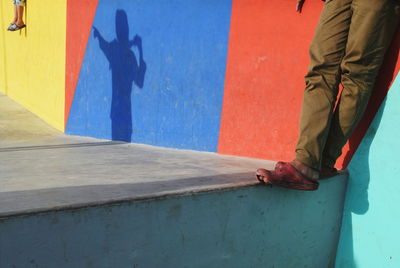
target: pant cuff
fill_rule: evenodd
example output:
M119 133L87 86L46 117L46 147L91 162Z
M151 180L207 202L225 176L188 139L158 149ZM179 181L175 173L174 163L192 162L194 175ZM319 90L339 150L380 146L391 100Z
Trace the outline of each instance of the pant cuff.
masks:
M318 171L320 170L320 165L318 161L314 160L309 157L303 155L299 153L297 153L296 156L296 160L297 160L302 163L315 170Z

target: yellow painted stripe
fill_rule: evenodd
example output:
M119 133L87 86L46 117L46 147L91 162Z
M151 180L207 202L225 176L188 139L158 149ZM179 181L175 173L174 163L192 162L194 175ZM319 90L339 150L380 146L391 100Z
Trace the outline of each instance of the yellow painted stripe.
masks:
M15 32L8 32L6 29L13 17L13 8L12 1L1 1L0 5L2 34L0 34L1 41L0 50L1 55L0 74L3 80L0 84L0 90L57 129L64 131L65 74L66 28L66 0L41 0L39 1L28 1L25 10L25 22L28 28Z

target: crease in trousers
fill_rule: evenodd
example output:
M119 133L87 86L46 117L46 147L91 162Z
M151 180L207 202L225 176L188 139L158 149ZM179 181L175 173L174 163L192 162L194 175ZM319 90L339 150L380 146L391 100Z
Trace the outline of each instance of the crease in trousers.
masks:
M310 167L316 170L334 167L336 160L342 154L342 149L360 120L366 108L377 76L387 50L399 25L400 9L400 0L327 0L322 11L319 23L310 47L310 63L307 75L305 76L306 86L304 93L300 121L300 133L296 149L296 159ZM336 106L340 83L343 89Z

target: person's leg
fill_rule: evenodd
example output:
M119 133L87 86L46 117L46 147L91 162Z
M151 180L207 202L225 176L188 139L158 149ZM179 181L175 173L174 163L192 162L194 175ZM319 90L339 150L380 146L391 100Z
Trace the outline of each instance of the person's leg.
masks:
M313 175L318 175L322 156L329 130L332 116L338 92L338 86L340 79L340 64L342 60L347 42L348 32L350 27L352 12L351 8L352 0L331 0L325 4L323 9L318 27L310 48L310 52L311 60L308 73L305 78L306 82L300 119L300 128L299 139L296 148L296 159L293 163L297 169L303 173L308 177L316 177ZM307 167L317 170L310 173Z
M345 55L342 61L341 66L343 90L334 114L328 137L323 155L322 166L326 168L333 168L337 159L341 154L342 148L345 144L362 116L366 107L374 85L375 80L381 65L386 51L391 42L394 33L398 25L400 14L400 1L394 0L381 0L377 1L365 0L353 0L352 8L353 13Z
M17 10L17 22L16 20L15 24L20 27L26 24L24 23L23 19L24 7L24 1L20 0L18 1L17 2L16 8Z
M14 5L14 17L11 23L11 24L15 24L16 23L18 18L17 7L18 6Z
M16 0L13 0L14 13L14 17L12 21L8 27L7 30L9 31L13 31L15 28L16 27L15 24L17 22L18 16L16 2Z

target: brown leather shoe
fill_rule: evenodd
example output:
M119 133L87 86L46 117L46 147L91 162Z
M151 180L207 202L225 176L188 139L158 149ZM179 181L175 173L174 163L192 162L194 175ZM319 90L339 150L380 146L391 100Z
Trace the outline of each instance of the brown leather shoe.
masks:
M259 181L263 183L292 189L312 191L312 190L318 190L319 182L311 180L307 178L302 174L296 170L293 166L288 163L284 162L278 162L276 165L275 170L271 171L261 168L256 170L256 176Z

